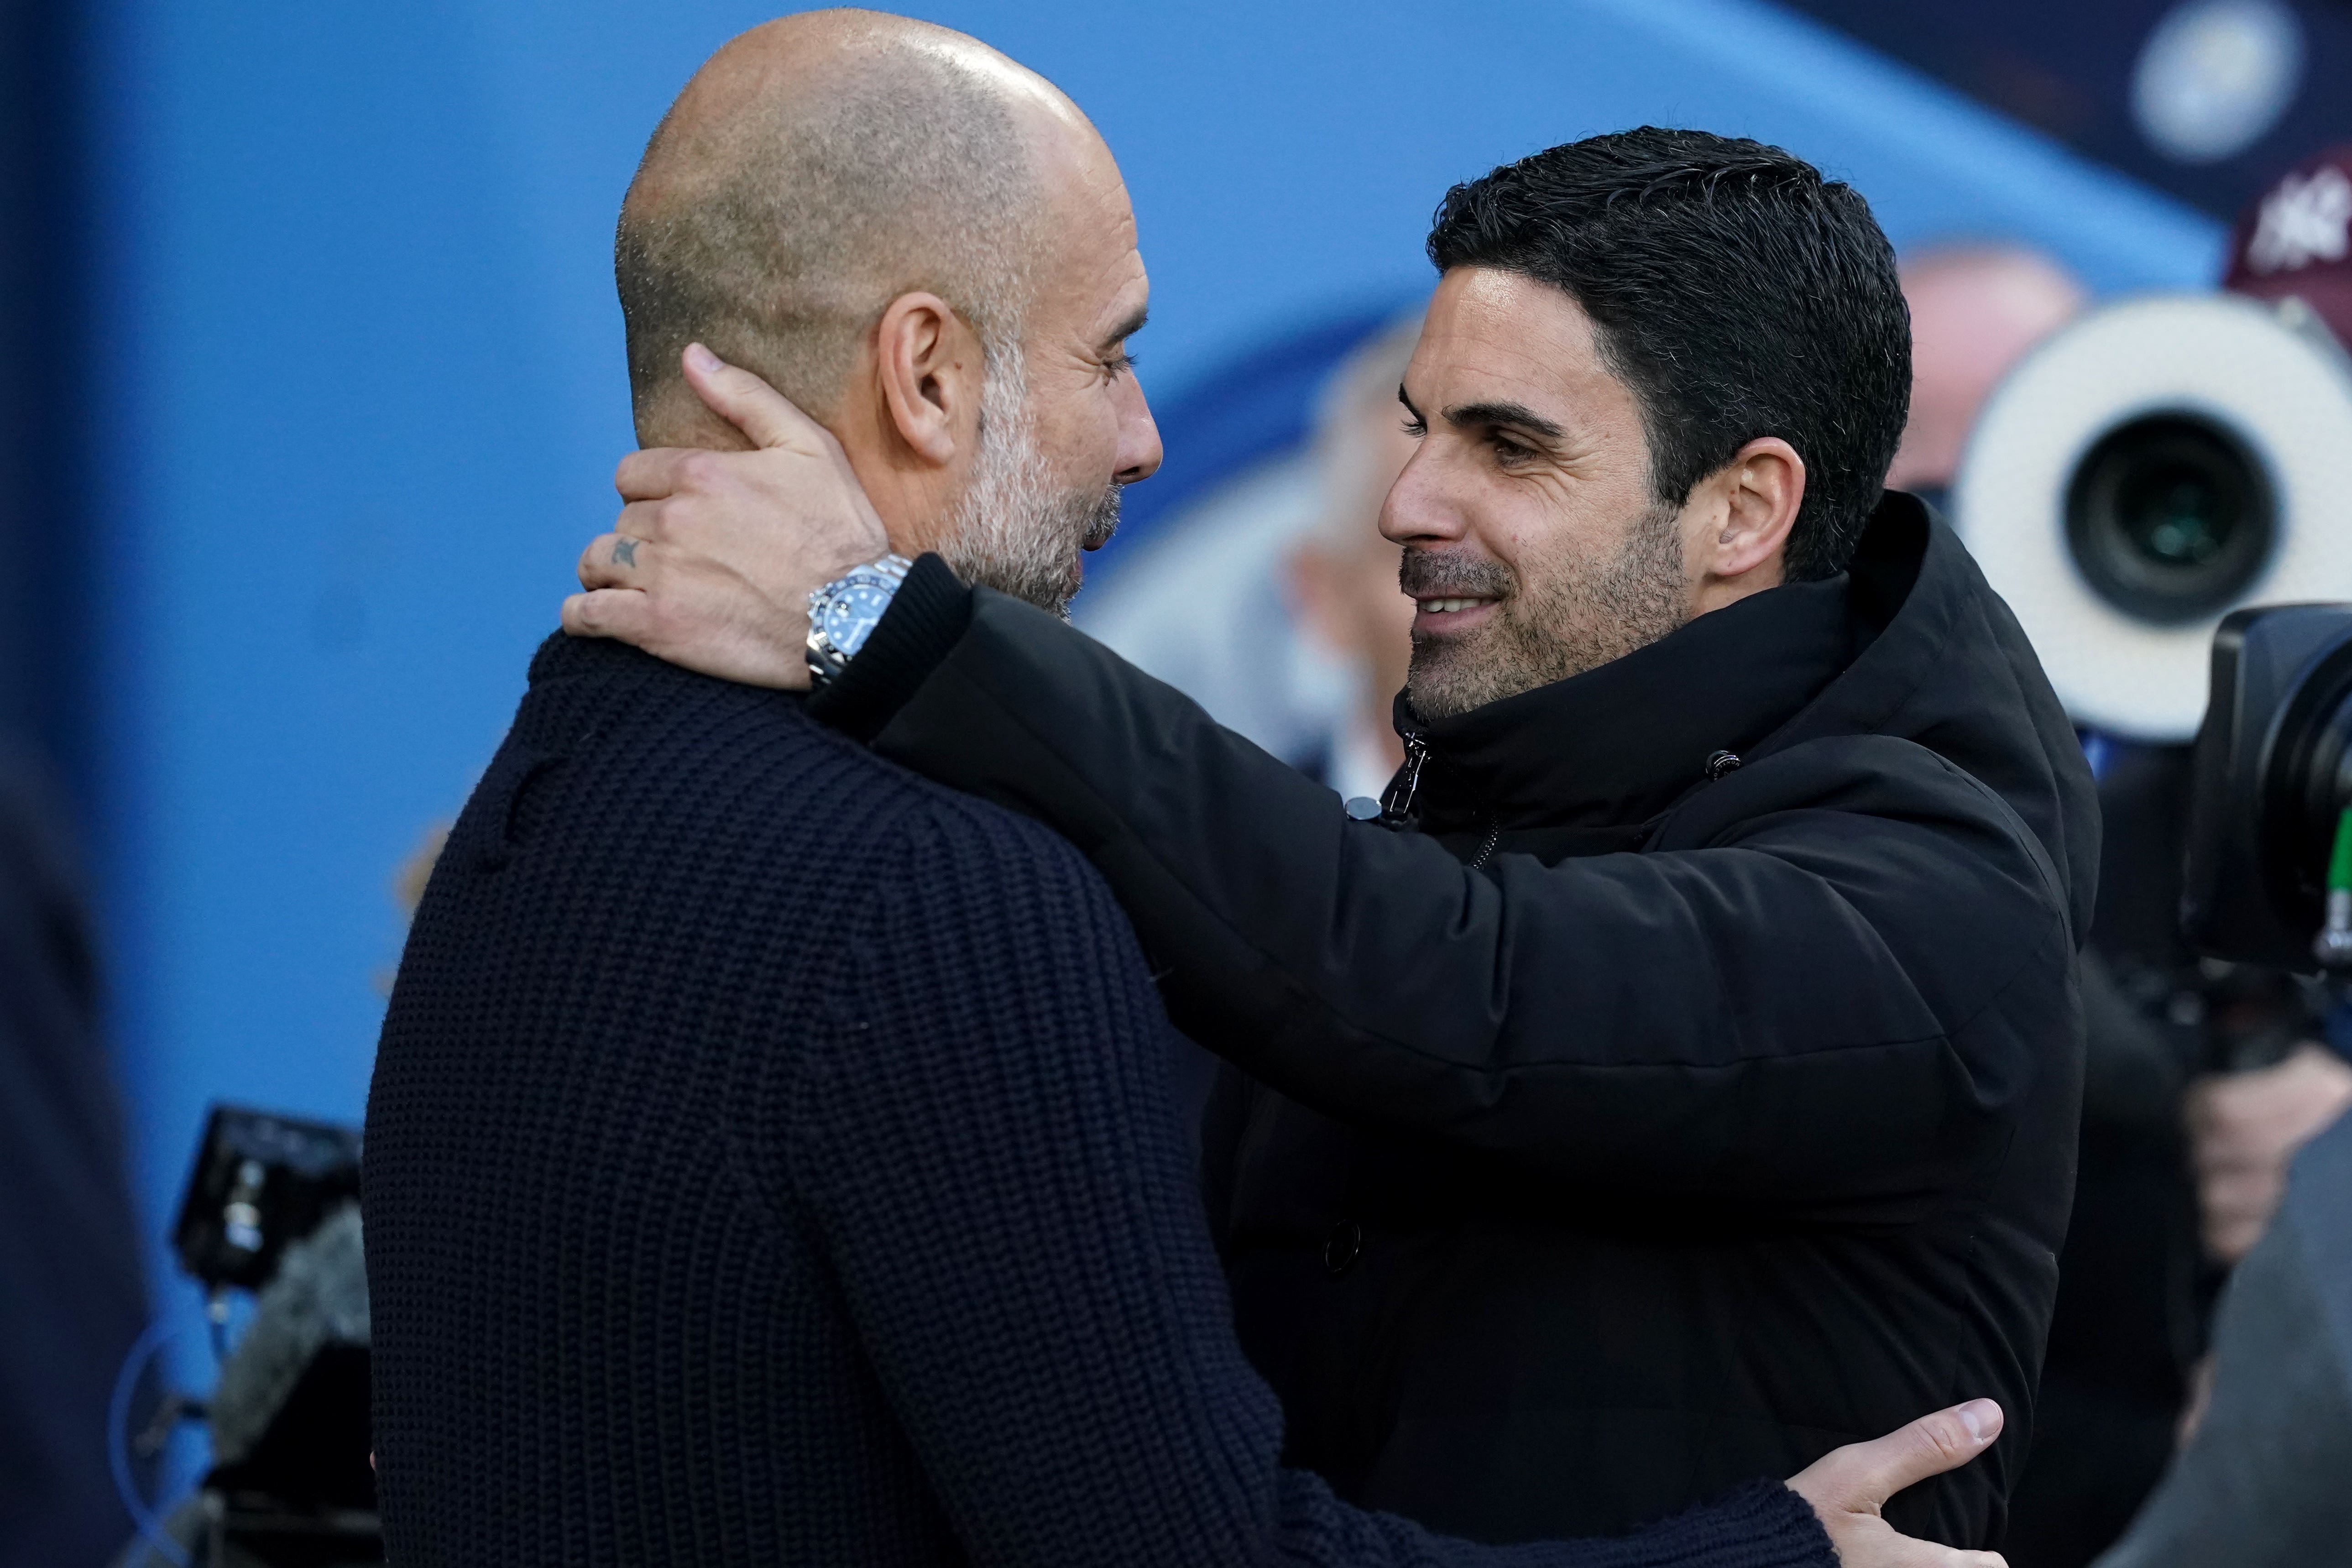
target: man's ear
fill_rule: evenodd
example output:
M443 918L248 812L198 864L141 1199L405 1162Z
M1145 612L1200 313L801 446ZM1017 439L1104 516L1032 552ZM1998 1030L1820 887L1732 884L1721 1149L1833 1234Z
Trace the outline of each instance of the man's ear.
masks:
M885 310L877 327L876 364L885 418L915 462L945 468L969 448L976 437L984 365L980 338L946 302L932 293L917 291L897 297Z
M1706 483L1718 491L1721 521L1710 539L1700 541L1700 567L1705 579L1735 580L1782 560L1790 533L1801 508L1807 478L1803 459L1787 441L1775 436L1750 440ZM1769 574L1777 582L1781 574L1776 566Z

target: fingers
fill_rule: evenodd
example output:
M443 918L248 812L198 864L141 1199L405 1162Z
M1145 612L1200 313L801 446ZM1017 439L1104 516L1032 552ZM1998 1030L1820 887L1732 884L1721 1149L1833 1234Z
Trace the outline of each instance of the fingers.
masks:
M583 589L593 590L616 587L644 590L651 586L658 564L661 544L621 530L597 537L584 549L576 568Z
M697 486L708 489L721 476L720 454L701 447L657 447L635 450L623 458L615 469L614 485L625 502L656 501Z
M1998 1436L2005 1418L2000 1406L1991 1400L1977 1400L1926 1415L1889 1436L1844 1450L1849 1453L1861 1450L1854 1481L1871 1501L1871 1512L1895 1494L1921 1480L1969 1462Z
M820 449L829 433L758 375L723 361L699 342L688 344L681 358L687 380L707 406L743 432L758 447L791 447L812 451Z
M561 625L573 637L611 638L628 643L666 660L721 679L770 688L803 690L809 687L809 670L800 645L762 636L759 629L688 613L680 615L649 593L624 588L602 588L572 595L563 602Z
M1884 1437L1835 1449L1789 1480L1791 1487L1808 1499L1826 1519L1843 1514L1877 1515L1888 1498L1915 1483L1972 1460L2000 1435L2004 1418L2000 1406L1991 1400L1976 1400L1930 1414Z
M562 630L575 637L613 638L641 643L650 631L651 602L646 595L639 591L608 588L570 595L562 605Z
M1866 1472L1875 1502L1880 1502L1916 1482L1968 1463L1997 1437L2006 1419L2000 1405L1990 1400L1975 1400L1921 1417L1896 1432L1862 1447L1881 1450L1872 1456L1874 1468Z

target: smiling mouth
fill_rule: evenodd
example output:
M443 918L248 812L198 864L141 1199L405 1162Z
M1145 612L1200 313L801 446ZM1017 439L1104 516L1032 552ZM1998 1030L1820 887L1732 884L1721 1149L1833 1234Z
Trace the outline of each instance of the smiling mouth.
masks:
M1447 615L1455 614L1496 603L1496 599L1486 597L1457 597L1419 598L1415 602L1420 613L1430 615Z

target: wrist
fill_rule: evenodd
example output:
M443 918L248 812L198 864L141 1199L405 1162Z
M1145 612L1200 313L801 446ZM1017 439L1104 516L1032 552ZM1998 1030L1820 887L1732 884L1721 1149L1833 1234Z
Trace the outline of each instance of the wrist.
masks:
M889 605L912 563L895 553L886 553L877 559L852 565L812 592L808 597L808 626L803 650L813 687L821 687L838 678L863 647Z
M914 561L897 584L886 609L836 676L817 684L809 704L810 714L860 741L867 741L881 731L944 660L971 621L972 593L939 555L927 553Z

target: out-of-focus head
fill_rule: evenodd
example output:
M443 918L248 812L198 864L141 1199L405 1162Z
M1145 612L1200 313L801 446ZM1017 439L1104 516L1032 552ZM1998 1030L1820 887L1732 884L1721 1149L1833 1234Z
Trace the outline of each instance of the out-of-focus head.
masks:
M835 9L792 16L741 34L704 64L656 129L625 202L615 243L637 432L645 445L740 446L742 438L702 407L680 372L681 351L693 341L760 374L835 430L900 550L938 549L969 578L1060 609L1080 582L1079 550L1100 544L1117 523L1119 485L1148 476L1160 460L1157 433L1125 360L1125 338L1141 324L1148 289L1125 188L1107 146L1074 104L1045 79L961 33L877 12Z
M1379 521L1386 495L1415 448L1396 395L1422 327L1417 314L1360 347L1335 372L1317 413L1315 456L1322 494L1322 510L1291 553L1290 573L1296 601L1312 636L1357 666L1370 704L1383 707L1406 682L1414 605L1399 588L1400 549L1380 532Z
M1406 403L1427 434L1389 497L1381 530L1403 546L1402 585L1418 601L1410 686L1417 712L1438 718L1581 672L1661 637L1695 616L1781 582L1833 576L1850 559L1902 432L1909 384L1909 335L1892 250L1860 195L1780 149L1702 132L1646 128L1554 147L1452 190L1437 214L1428 248L1443 276L1403 384Z
M1900 274L1912 323L1912 384L1909 420L1886 482L1896 488L1936 491L1948 486L1956 475L1969 434L1991 391L2025 353L2084 310L2089 298L2082 284L2057 261L2035 250L2009 243L1938 246L1906 258Z

